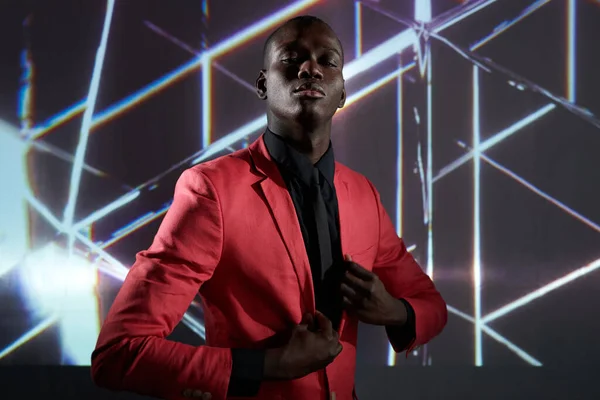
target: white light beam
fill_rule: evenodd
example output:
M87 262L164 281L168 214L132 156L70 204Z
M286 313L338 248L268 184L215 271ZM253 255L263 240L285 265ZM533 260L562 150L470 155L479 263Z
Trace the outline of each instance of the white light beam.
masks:
M99 46L97 50L93 72L84 112L83 119L71 174L70 187L68 198L64 212L63 224L70 228L73 224L74 215L78 196L85 155L98 93L107 45L111 22L115 3L115 0L108 0L104 23ZM73 234L69 233L69 252L71 252L74 241Z
M480 110L479 87L479 68L473 65L473 113L472 122L473 136L472 140L473 144L473 236L473 279L474 301L474 316L475 354L475 366L483 366L482 347L481 308L481 237L480 223L481 219L480 200L480 166L481 162L480 157Z
M483 317L482 322L487 323L491 322L519 308L524 306L537 299L573 281L599 269L600 267L600 259L596 259L590 263L562 277L557 279L522 297L490 313Z
M567 5L567 60L567 98L572 103L576 103L576 0L568 0Z

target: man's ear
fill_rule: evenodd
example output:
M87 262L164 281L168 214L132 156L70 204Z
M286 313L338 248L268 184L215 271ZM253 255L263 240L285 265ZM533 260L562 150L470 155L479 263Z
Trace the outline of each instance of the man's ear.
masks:
M342 93L340 101L338 105L338 108L343 108L345 104L346 100L346 92L345 87L342 91Z
M266 75L266 71L265 69L261 69L255 83L256 92L258 97L262 100L265 100L267 97Z

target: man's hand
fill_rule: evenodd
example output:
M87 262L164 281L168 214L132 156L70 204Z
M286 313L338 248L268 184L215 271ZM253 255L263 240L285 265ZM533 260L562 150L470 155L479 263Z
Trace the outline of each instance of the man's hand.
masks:
M207 392L203 392L200 390L187 389L182 392L184 397L189 398L194 398L204 400L210 400L213 398L212 397L211 393Z
M363 268L358 264L353 262L351 256L345 255L347 270L342 280L341 289L344 304L348 312L357 316L359 320L365 323L376 325L402 325L406 324L407 312L405 305L399 300L390 295L376 274Z
M310 313L304 316L301 323L294 328L290 339L284 347L277 349L271 349L267 351L265 359L265 378L270 379L278 379L287 380L299 378L324 368L331 363L342 350L338 335L325 315L317 311L314 318Z

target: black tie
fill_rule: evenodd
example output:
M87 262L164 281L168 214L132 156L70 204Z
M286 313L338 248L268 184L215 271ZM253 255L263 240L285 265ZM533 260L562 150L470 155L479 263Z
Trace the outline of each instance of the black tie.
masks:
M313 170L311 185L312 199L313 208L314 212L320 258L320 265L321 277L323 278L326 272L331 266L333 261L327 213L324 200L321 191L320 186L321 176L319 170L315 167Z
M335 330L339 329L342 312L341 296L339 293L340 279L339 272L343 273L342 268L338 271L332 267L333 263L333 258L331 241L329 229L327 212L322 194L320 185L321 177L319 170L314 167L311 183L312 201L315 219L315 224L318 242L321 278L320 282L314 282L315 285L317 309L329 318Z

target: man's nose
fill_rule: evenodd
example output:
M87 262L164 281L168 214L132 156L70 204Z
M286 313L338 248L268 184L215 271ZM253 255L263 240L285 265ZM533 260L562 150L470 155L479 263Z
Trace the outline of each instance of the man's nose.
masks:
M301 79L305 79L309 78L316 79L322 79L323 75L320 67L317 61L311 58L304 61L300 66L298 77Z

